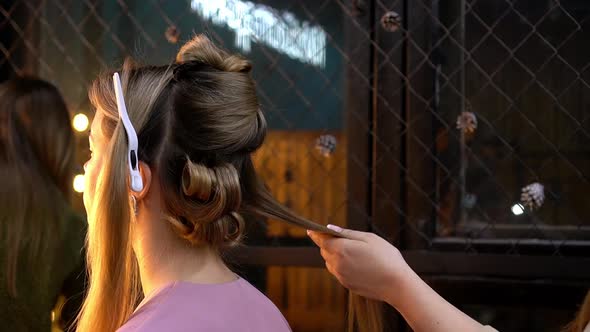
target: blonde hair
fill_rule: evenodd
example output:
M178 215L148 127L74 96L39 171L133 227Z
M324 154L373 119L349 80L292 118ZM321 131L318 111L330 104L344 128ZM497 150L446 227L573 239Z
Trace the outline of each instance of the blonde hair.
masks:
M73 165L74 138L66 105L59 92L51 83L34 78L15 78L0 85L0 174L2 174L2 184L0 188L0 219L2 248L5 248L5 278L9 295L17 298L17 272L21 259L25 258L31 266L41 263L36 259L50 248L51 243L60 243L60 225L67 211Z
M585 328L590 322L590 291L588 291L580 308L575 317L573 321L568 324L561 332L583 332Z
M238 55L231 55L216 47L206 36L198 35L181 48L173 66L138 66L127 60L122 71L123 88L129 114L139 137L139 158L151 167L161 186L162 198L167 213L165 219L179 236L194 245L205 245L217 249L230 247L240 242L244 231L243 213L275 218L310 229L322 229L319 225L298 216L274 199L257 175L250 156L264 142L267 126L257 99L255 85L250 75L251 63ZM137 267L130 240L132 210L128 196L126 157L126 137L118 116L110 73L96 79L89 91L90 100L105 116L101 126L105 137L110 138L103 168L98 178L93 207L89 213L88 254L90 286L78 323L78 331L113 331L123 325L132 312L140 296Z

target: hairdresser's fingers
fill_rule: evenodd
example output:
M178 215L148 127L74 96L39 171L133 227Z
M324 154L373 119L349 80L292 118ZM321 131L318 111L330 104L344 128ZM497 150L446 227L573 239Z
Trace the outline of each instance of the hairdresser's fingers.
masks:
M344 278L340 272L335 264L330 263L326 263L326 268L329 272L329 273L333 275L342 286L348 289L350 289L351 285L346 278Z
M321 249L320 252L321 255L324 260L328 263L333 264L337 262L340 258L337 254L329 252L324 249Z
M332 275L341 283L340 279L340 275L337 268L338 264L335 260L331 259L334 257L329 254L325 254L323 250L322 251L322 256L325 260L326 268L331 275Z
M324 246L322 246L326 237L325 235L311 230L307 230L307 234L310 238L318 247L322 248Z
M358 231L342 228L338 226L329 224L331 225L327 225L328 228L340 234L344 237L350 239L366 242L375 234L371 233Z
M307 232L308 235L317 246L328 251L332 251L334 246L334 243L337 238L334 237L328 234L309 230Z
M335 269L333 264L329 262L326 262L326 269L333 275L337 278L338 278L338 273Z

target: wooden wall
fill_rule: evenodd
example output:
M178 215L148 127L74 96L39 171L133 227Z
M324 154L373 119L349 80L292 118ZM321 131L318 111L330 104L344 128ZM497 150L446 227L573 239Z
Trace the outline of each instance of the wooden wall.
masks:
M335 152L329 157L322 156L315 148L315 142L319 136L327 133L316 131L270 131L260 151L255 154L254 161L258 170L275 196L283 203L289 206L296 212L316 222L324 224L329 223L346 226L346 139L339 133L329 133L336 137L338 143ZM295 332L344 331L346 318L346 290L324 269L312 268L271 266L267 270L267 295L280 309L286 317ZM276 221L270 221L267 233L268 237L283 236L301 238L306 236L305 230Z
M346 145L345 138L339 133L329 133L337 139L337 148L330 157L323 157L315 148L316 139L326 133L319 131L270 131L262 148L255 154L253 159L258 171L277 199L291 208L302 216L321 224L327 224L346 225ZM306 230L278 222L270 222L268 232L268 236L281 236L306 237Z

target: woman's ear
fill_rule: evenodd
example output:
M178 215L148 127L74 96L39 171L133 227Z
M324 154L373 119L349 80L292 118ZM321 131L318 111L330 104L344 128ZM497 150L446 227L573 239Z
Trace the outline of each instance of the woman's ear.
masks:
M144 162L140 161L139 164L139 169L143 184L143 189L139 192L135 193L134 196L139 200L143 199L148 193L150 189L152 181L152 172L149 166Z

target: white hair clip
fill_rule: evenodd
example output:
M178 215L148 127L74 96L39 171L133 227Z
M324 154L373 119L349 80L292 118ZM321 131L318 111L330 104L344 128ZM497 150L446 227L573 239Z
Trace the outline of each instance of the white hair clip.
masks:
M140 192L143 188L143 184L138 165L139 160L138 157L138 139L137 134L129 118L124 99L121 81L118 73L116 71L113 76L113 81L116 97L118 112L124 126L128 140L128 160L130 171L131 189L136 192Z

